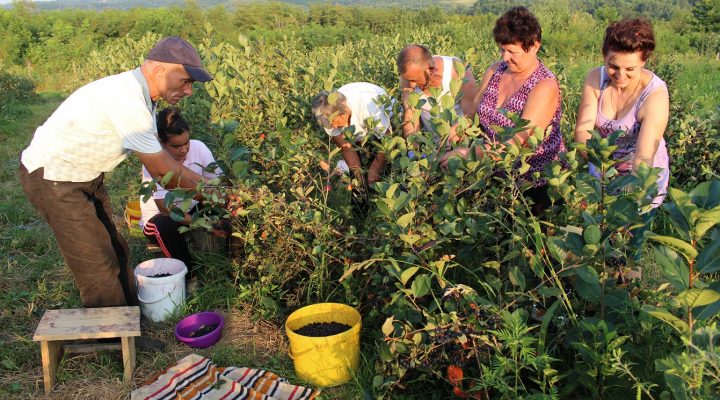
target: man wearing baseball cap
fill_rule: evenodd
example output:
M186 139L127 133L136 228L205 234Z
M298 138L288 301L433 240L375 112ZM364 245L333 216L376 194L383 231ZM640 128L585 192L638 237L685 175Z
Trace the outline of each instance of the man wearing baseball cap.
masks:
M172 105L192 94L192 83L212 80L211 76L204 68L199 55L192 45L178 36L161 39L151 50L140 68L96 80L78 89L68 97L36 132L29 146L21 153L20 180L25 193L31 203L51 227L65 262L71 270L85 307L138 305L134 274L128 263L128 246L113 223L111 203L103 182L105 172L111 171L131 153L135 154L154 178L161 178L168 174L173 175L165 187L194 188L201 177L185 167L164 151L158 141L155 119L155 104L160 97ZM138 348L152 348L151 340L139 340Z

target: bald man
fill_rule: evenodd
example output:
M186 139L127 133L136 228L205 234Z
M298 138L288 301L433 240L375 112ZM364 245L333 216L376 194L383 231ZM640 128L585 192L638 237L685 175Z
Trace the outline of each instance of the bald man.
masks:
M430 112L431 106L426 102L422 107L419 124L415 115L416 110L408 105L407 99L410 93L414 92L420 95L421 99L426 99L431 96L430 88L440 88L440 97L450 92L450 82L456 79L463 78L463 83L459 91L463 94L461 101L455 104L455 111L460 115L473 115L473 104L478 91L477 84L470 67L466 68L462 77L460 77L452 64L461 60L448 56L432 55L426 47L418 44L411 44L402 49L397 58L397 65L402 93L402 104L404 112L402 130L405 138L420 131L420 124L427 130L433 131Z
M24 192L33 206L51 227L63 257L72 273L82 301L86 307L138 305L133 270L129 268L127 244L114 226L110 199L104 185L104 173L112 170L131 153L135 154L155 179L173 173L169 187L193 188L201 178L178 162L162 148L157 138L155 118L155 103L161 98L173 105L191 93L194 81L206 82L212 79L203 66L199 55L193 46L178 36L161 39L150 52L141 67L89 83L71 94L36 132L29 146L21 154L20 179Z

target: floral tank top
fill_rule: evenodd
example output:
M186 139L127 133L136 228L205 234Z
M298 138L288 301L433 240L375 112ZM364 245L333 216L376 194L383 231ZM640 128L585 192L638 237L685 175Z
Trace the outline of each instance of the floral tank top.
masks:
M491 126L513 127L514 123L499 111L497 104L499 93L499 83L502 75L508 67L507 63L503 61L494 72L482 97L477 110L481 127L492 140L497 134ZM561 102L559 98L558 104L551 121L551 131L537 147L534 154L528 158L527 162L531 166L529 171L522 176L529 180L533 172L542 172L545 164L555 160L559 160L558 154L566 150L560 128L560 122L562 115ZM539 61L539 65L519 90L507 99L503 108L508 111L521 114L531 91L542 80L551 78L557 80L554 74ZM546 182L545 178L534 182L534 186L544 186Z
M602 136L606 137L614 131L621 130L626 132L619 137L617 142L618 148L612 156L618 163L614 166L620 174L629 174L632 170L641 124L636 117L639 109L650 94L658 88L666 88L666 83L654 74L632 107L621 119L610 119L603 115L601 107L605 91L610 82L610 77L605 73L605 68L601 66L600 81L600 91L595 128ZM661 204L667 191L669 179L669 159L665 141L663 137L660 142L654 158L652 167L662 168L658 181L658 195L653 201L653 206L657 207Z

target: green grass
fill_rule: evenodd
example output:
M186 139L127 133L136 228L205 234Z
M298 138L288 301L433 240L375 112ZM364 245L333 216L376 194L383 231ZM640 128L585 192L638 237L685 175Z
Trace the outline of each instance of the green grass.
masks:
M0 126L0 139L3 143L0 152L3 167L1 172L0 235L2 267L0 271L0 323L3 327L0 339L0 354L2 375L31 370L41 363L37 343L31 341L33 330L45 308L76 307L79 303L79 297L74 289L68 271L62 268L63 263L53 237L47 225L37 215L27 202L19 184L17 172L20 151L27 145L34 129L46 119L60 101L57 96L43 96L43 101L27 105L15 104L19 109L11 110L11 118L4 120ZM0 381L0 396L8 396L17 393L27 393L33 385L32 381L4 380Z
M701 110L708 110L717 108L720 104L720 100L717 95L720 90L720 60L695 57L688 57L680 61L685 70L678 76L677 83L677 87L679 91L695 101Z

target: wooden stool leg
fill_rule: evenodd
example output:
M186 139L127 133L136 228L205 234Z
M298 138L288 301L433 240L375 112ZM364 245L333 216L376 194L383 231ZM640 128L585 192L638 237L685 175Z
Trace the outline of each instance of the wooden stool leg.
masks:
M135 342L134 337L122 337L121 341L122 349L124 372L124 379L126 382L131 380L136 362L135 355Z
M44 387L46 394L50 392L56 383L57 377L57 368L62 355L62 341L41 341L41 353L43 369Z

